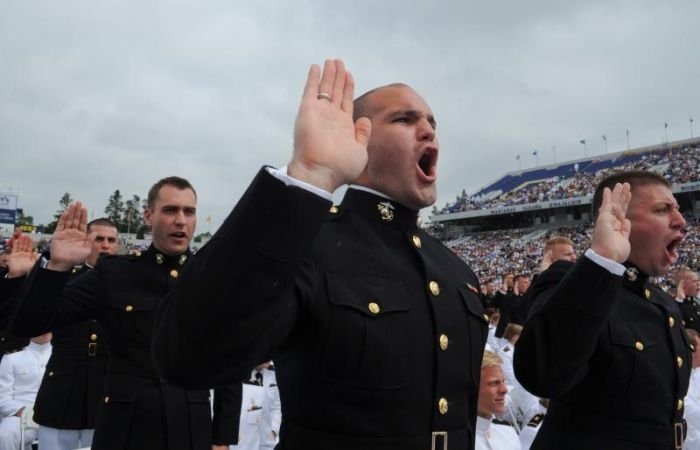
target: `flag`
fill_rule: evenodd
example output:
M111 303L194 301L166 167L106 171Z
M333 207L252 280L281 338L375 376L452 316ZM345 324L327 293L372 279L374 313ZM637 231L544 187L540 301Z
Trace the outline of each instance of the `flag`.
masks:
M605 141L607 141L607 137L604 133L604 135L602 135L602 139Z
M516 160L520 160L520 155L519 153L516 157Z
M586 144L586 140L584 139L583 139L579 141L581 142L580 143L584 145Z
M538 151L536 148L532 153L533 156L537 156L538 152Z
M626 134L629 138L629 129L626 130Z
M668 128L668 124L666 121L664 124L665 128Z

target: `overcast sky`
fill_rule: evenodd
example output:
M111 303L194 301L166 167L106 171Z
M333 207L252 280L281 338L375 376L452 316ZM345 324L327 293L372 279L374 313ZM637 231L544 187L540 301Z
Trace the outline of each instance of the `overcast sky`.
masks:
M87 203L92 216L101 216L109 196L118 188L127 199L134 193L143 197L156 179L174 174L189 178L199 192L199 232L207 231L206 217L212 215L212 232L221 223L262 164L284 165L290 157L292 126L308 67L328 57L342 57L355 76L358 94L379 85L399 81L412 85L430 104L438 120L441 151L439 164L438 206L452 200L463 189L472 192L510 170L518 169L517 153L522 154L523 169L536 164L531 151L538 149L539 165L583 157L582 138L587 140L588 155L604 152L603 134L607 135L610 152L626 148L626 129L630 130L631 147L661 143L666 121L670 141L690 137L689 117L700 118L699 1L526 1L518 0L486 1L462 0L412 2L388 0L341 2L292 0L234 1L63 0L59 1L4 0L0 14L0 192L19 192L19 205L39 223L49 223L64 191Z

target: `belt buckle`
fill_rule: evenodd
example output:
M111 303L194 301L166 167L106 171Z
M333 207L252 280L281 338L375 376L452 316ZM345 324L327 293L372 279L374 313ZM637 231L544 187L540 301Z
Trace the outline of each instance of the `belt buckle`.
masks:
M433 431L431 437L431 450L448 450L448 433L445 431ZM442 446L435 446L438 441L438 437L442 437Z
M684 434L684 422L678 422L674 424L674 431L675 449L679 450L683 450Z
M96 354L97 343L89 343L88 348L88 356L95 356Z

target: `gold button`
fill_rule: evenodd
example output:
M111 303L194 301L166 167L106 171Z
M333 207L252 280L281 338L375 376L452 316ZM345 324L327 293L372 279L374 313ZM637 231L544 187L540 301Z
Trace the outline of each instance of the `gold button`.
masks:
M440 414L445 415L448 411L448 403L447 399L444 398L440 398L438 404L438 409L440 413Z
M648 299L651 297L651 293L649 289L645 289L644 294L647 300Z
M679 368L681 368L683 364L683 360L679 355L677 358L677 364Z
M54 373L52 370L51 372L49 372L48 376L51 377L53 377Z
M415 246L415 247L420 248L421 248L422 244L420 237L416 235L413 235L412 239Z
M429 289L432 294L432 295L437 296L440 294L440 288L437 282L433 281L430 281L429 284Z
M125 308L126 312L130 312L133 311L133 306L131 305L127 305Z
M640 342L639 341L635 342L635 347L638 351L642 351L644 349L644 345Z
M680 411L683 407L683 401L682 399L678 399L677 405L677 409Z
M380 307L378 304L374 302L370 302L368 305L368 308L370 312L374 314L378 314L380 311Z
M109 403L110 399L109 396L105 396L104 401L104 403Z
M449 340L447 336L445 334L441 334L439 338L439 343L441 350L445 351L446 350L447 350L449 344Z
M142 253L139 251L137 251L133 254L137 257L140 257Z
M485 321L488 322L489 322L489 316L486 314L485 314L482 316Z
M178 271L174 269L170 271L170 276L174 278L177 278L179 275Z
M91 334L90 338L92 342L93 341L96 341L98 337L96 334Z
M331 207L329 211L333 214L337 214L339 212L339 208L335 205Z
M673 327L675 323L675 321L673 317L671 316L669 316L668 321L669 327Z

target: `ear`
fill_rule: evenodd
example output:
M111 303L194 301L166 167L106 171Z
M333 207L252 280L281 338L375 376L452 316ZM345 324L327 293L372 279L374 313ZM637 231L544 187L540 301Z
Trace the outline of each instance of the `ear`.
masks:
M152 213L150 208L146 208L144 211L144 220L145 222L149 227L152 226Z

